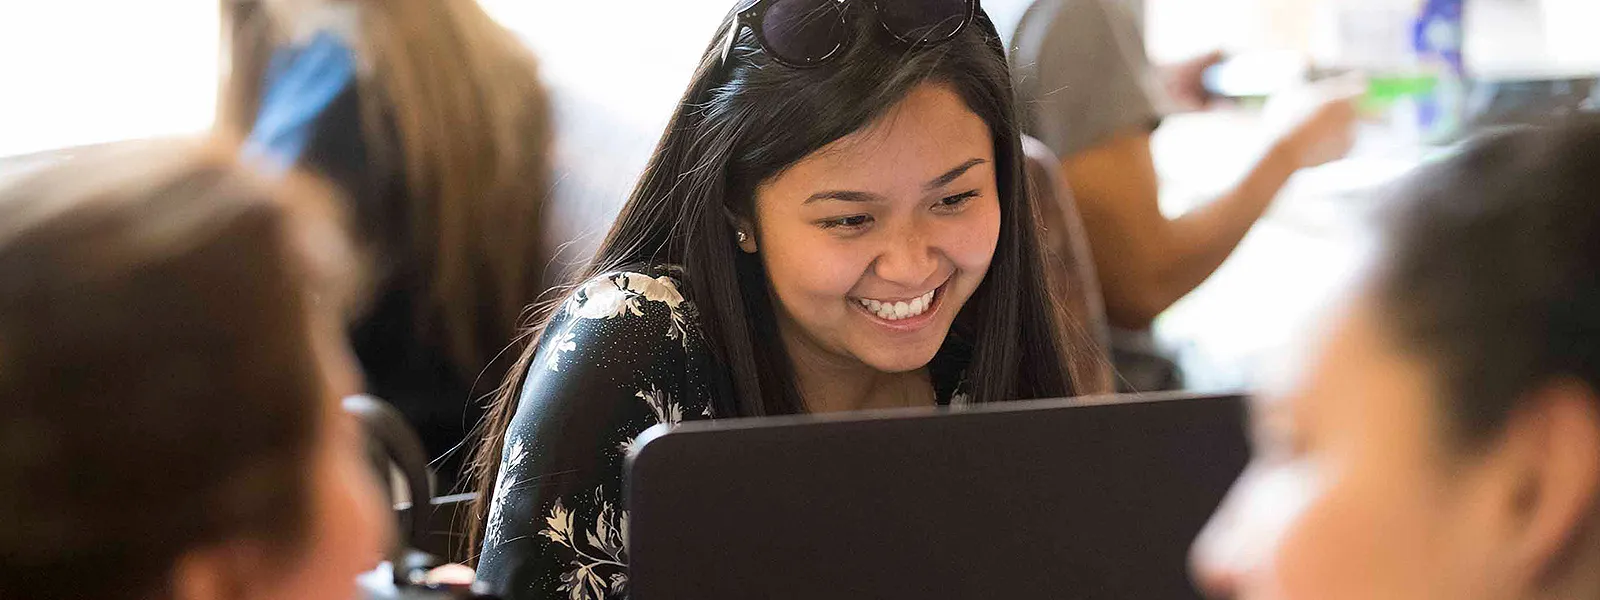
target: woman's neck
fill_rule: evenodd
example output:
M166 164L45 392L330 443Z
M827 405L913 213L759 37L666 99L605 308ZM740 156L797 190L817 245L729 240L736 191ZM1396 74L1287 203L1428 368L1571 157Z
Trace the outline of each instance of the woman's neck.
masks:
M789 327L780 327L780 334L792 364L797 390L807 412L822 413L935 405L935 393L927 367L902 373L885 373L849 357L840 356L822 349L800 334L791 332Z

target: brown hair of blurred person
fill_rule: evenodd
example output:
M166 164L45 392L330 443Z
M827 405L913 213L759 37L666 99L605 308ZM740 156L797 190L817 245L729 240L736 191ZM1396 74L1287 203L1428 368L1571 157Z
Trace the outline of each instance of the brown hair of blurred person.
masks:
M543 273L555 249L542 236L543 210L549 186L548 157L551 136L547 100L533 55L513 34L494 21L474 0L326 0L351 2L359 9L361 32L354 46L362 69L357 81L364 129L370 151L394 150L408 188L411 250L426 272L428 304L417 307L436 319L451 357L464 377L475 377L514 336L522 310L546 290ZM222 0L225 75L218 121L225 131L241 136L248 132L258 111L267 64L274 47L285 35L284 21L324 0Z
M339 399L358 390L359 378L342 344L340 321L354 278L346 243L320 188L300 180L270 185L232 161L232 151L162 146L81 156L0 188L0 516L0 598L184 599L239 598L350 598L355 575L373 566L383 545L384 517L375 484L365 472L353 424L339 412Z

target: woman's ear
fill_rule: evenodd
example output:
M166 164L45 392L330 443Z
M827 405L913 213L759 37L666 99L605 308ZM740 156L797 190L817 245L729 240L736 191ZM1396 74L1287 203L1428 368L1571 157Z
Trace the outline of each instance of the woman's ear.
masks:
M752 222L748 219L734 215L731 211L725 211L726 217L734 230L734 241L746 254L755 254L758 250L756 239L755 229Z
M1600 410L1595 391L1579 381L1559 381L1535 390L1513 413L1495 451L1502 454L1505 483L1499 504L1509 518L1505 550L1515 563L1513 574L1526 589L1538 589L1556 585L1573 574L1570 570L1590 567L1571 563L1586 551L1576 546L1586 542L1585 532L1597 517L1597 500L1600 496Z

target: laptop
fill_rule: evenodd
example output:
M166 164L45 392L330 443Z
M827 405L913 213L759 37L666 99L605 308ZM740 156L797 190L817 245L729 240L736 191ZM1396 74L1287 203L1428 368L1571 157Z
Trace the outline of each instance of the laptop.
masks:
M704 422L650 430L630 458L625 489L629 515L630 593L635 600L1029 598L1176 600L1199 599L1187 572L1188 546L1249 460L1242 396L1144 395L1009 403L955 411L935 409Z

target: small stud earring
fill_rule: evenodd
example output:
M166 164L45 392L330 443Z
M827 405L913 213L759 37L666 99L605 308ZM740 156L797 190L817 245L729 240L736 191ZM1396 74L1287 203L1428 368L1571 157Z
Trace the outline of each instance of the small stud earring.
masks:
M736 235L737 243L742 244L746 243L748 239L748 235L742 230L737 230Z

